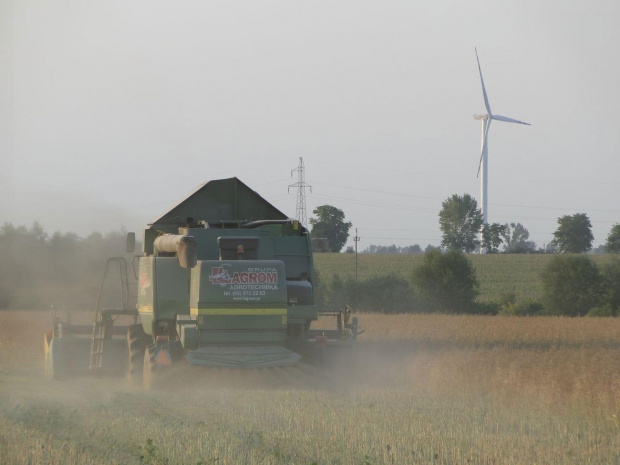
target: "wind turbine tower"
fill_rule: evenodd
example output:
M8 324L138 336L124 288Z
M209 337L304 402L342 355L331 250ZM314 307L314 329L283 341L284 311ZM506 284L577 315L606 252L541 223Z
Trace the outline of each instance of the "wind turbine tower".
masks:
M293 184L289 185L289 193L291 187L297 187L297 195L296 218L304 227L307 226L306 204L305 197L305 189L309 188L312 193L312 187L305 182L305 169L302 157L299 157L299 163L296 169L291 170L291 178L296 170L298 174L298 182Z
M503 116L493 114L491 110L485 87L477 51L477 49L475 49L485 105L487 111L487 115L474 115L474 119L480 120L482 128L481 153L478 169L478 176L481 180L481 189L480 200L484 225L488 223L488 144L488 139L489 129L493 120L526 125L531 124ZM480 253L486 252L482 245L482 233L480 233Z

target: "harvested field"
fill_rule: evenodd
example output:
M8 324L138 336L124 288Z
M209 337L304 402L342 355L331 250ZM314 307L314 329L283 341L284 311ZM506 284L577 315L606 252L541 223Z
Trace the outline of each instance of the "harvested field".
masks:
M82 377L55 383L42 377L42 334L49 322L46 312L0 312L0 463L65 464L69 463L162 464L264 464L521 463L618 463L620 459L620 325L619 319L518 318L502 317L422 315L360 315L361 325L368 331L361 336L356 359L348 365L319 372L302 368L291 378L287 372L244 376L228 373L220 381L206 378L201 388L180 378L177 391L148 393L126 387L123 380Z

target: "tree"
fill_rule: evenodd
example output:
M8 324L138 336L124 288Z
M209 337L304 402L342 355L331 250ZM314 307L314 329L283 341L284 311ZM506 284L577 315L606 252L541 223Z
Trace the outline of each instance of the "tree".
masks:
M409 313L425 309L423 300L416 296L408 280L392 272L387 274L358 280L351 276L344 278L334 275L327 290L326 308L342 308L346 305L350 305L357 311L370 311L384 313Z
M88 308L99 288L102 269L108 257L117 256L125 250L125 236L119 232L114 232L104 235L95 232L85 240L72 233L56 232L50 235L45 231L41 225L35 222L30 228L6 223L0 227L0 309L5 308L20 309L25 308L34 309L48 308L52 304L70 309ZM113 280L109 280L102 296L108 297L105 291L109 290L113 292L112 298L118 296L117 286L112 286Z
M543 285L543 302L547 313L560 315L577 316L586 315L590 310L603 302L604 294L603 280L600 271L594 262L586 256L554 256L541 273Z
M611 261L603 266L602 271L603 285L604 285L607 303L612 306L612 307L617 315L620 310L620 259L615 258Z
M412 280L419 293L439 310L445 310L453 312L466 312L472 308L476 297L478 284L475 274L475 270L467 258L460 250L453 249L443 254L437 250L432 250L425 255L423 264L414 270Z
M592 249L592 243L594 238L591 230L592 226L587 214L581 213L573 215L566 215L558 218L558 228L554 233L554 238L552 242L558 249L561 253L582 253Z
M402 247L394 245L388 246L384 246L372 244L365 249L360 253L381 254L421 254L422 250L420 246L416 244L409 246Z
M620 224L615 224L612 228L607 238L607 241L605 245L605 251L608 253L616 253L616 254L620 253Z
M529 231L520 223L512 223L503 225L506 227L504 238L505 243L504 248L504 253L513 253L517 254L534 252L536 249L536 245L533 241L529 241Z
M541 250L545 253L552 254L554 254L558 252L558 248L553 243L553 241L548 244L543 244L543 249Z
M455 249L467 252L471 252L475 250L479 247L480 243L477 236L483 225L483 218L475 199L468 194L461 196L455 194L443 202L439 216L440 228L443 234L441 245L449 249Z
M404 247L402 248L401 253L410 254L419 254L423 253L421 247L417 244L415 244L410 246Z
M312 227L311 234L315 237L323 237L328 239L330 249L334 252L340 252L347 241L352 223L344 221L345 216L343 211L335 207L328 205L322 205L313 210L313 214L317 217L309 220Z
M506 234L507 225L501 225L497 223L491 224L485 224L482 229L482 235L483 239L482 246L486 249L488 253L497 253L500 245L501 245Z

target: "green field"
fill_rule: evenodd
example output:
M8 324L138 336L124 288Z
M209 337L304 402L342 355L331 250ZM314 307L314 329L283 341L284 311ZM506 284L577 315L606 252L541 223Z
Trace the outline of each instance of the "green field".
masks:
M540 300L542 293L542 284L540 280L540 272L554 255L548 254L499 254L477 255L472 254L467 256L474 266L480 286L480 301L500 300L506 293L515 293L519 300ZM366 254L358 254L358 279L364 279L393 272L409 280L413 269L422 263L424 255L404 254L400 255ZM342 277L355 275L355 254L314 254L315 267L319 270L321 280L328 283L336 273ZM610 261L614 257L604 254L589 256L599 265Z

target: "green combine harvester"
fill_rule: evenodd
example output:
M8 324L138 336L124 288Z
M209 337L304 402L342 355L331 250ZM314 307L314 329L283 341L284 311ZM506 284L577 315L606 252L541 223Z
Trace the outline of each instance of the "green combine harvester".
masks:
M45 333L45 368L47 376L59 378L78 373L125 374L130 382L151 389L171 366L186 365L211 368L250 369L291 366L300 363L319 364L329 359L333 351L352 347L358 334L358 324L348 308L326 312L320 311L315 304L315 278L310 234L298 221L290 219L237 178L208 181L144 229L143 254L133 255L129 265L125 257L112 258L107 262L92 325L73 324L71 313L63 319L53 312L53 328ZM112 275L117 275L121 304L113 308L103 307L104 282L109 282ZM321 316L335 317L336 329L314 331L311 326ZM135 234L128 233L128 253L134 254Z

